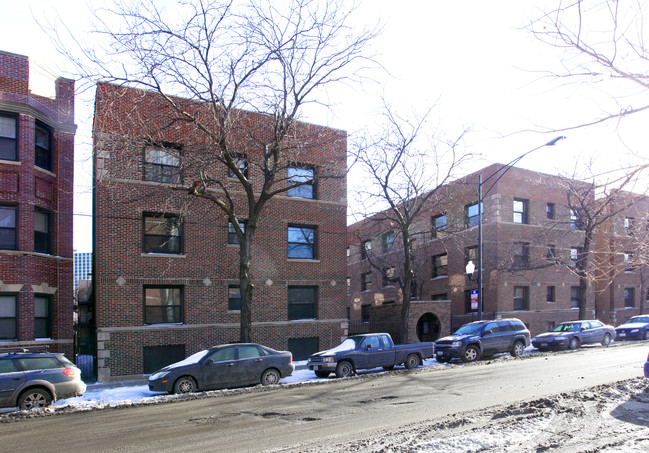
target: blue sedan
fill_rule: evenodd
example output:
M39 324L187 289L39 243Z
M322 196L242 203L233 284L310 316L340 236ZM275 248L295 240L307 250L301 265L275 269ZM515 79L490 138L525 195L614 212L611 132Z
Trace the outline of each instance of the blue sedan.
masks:
M649 357L648 355L647 360L644 365L644 376L647 378L649 378Z
M616 341L629 340L649 340L649 315L637 315L639 316L634 316L628 319L615 329L616 331Z

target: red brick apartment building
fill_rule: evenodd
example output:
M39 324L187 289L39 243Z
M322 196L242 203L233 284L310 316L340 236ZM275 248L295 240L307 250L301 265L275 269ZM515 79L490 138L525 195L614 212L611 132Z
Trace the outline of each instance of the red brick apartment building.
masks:
M0 51L0 349L25 348L63 352L73 359L73 257L72 230L74 138L76 128L74 121L74 81L53 76L25 56Z
M150 373L159 367L216 344L238 341L240 329L240 306L238 280L239 246L227 218L212 202L186 194L194 172L209 171L221 180L244 213L245 197L226 167L198 168L182 164L190 161L188 154L201 147L201 137L185 123L172 121L173 116L160 96L141 90L100 83L97 88L94 124L94 284L99 380ZM346 225L346 132L303 123L297 123L295 137L315 132L327 138L304 155L296 167L311 169L312 185L275 196L267 205L254 238L251 276L254 286L252 309L252 340L277 349L292 350L296 359L302 359L312 352L335 345L346 335L345 243ZM246 138L270 123L267 116L238 110L240 143L249 178L260 183L261 148L246 144ZM204 106L178 98L196 113ZM141 138L137 145L122 139L128 136ZM303 233L295 249L296 231ZM319 178L326 174L338 177Z
M583 243L583 236L567 204L566 179L512 167L498 180L484 197L483 252L484 316L520 318L534 334L541 333L558 323L578 318L579 279L573 271L576 257ZM416 296L411 303L410 340L434 339L447 334L459 324L475 319L475 310L471 302L471 290L477 290L477 279L469 279L465 272L466 263L471 259L477 266L478 220L477 190L479 173L486 179L504 166L496 163L444 187L417 224L412 229L416 291ZM401 269L398 233L388 226L369 218L348 227L348 273L349 315L352 322L384 319L385 305L399 304L400 291L395 283ZM639 313L640 275L639 271L616 276L615 284L605 285L602 281L590 287L587 294L588 317L599 317L604 321L623 321L618 312L623 311L625 317ZM619 231L626 221L622 218L615 221L616 234L601 232L599 242L624 236ZM635 301L631 302L628 288L635 288ZM646 206L643 214L635 212L636 218L646 218ZM486 192L491 185L485 184L483 188Z

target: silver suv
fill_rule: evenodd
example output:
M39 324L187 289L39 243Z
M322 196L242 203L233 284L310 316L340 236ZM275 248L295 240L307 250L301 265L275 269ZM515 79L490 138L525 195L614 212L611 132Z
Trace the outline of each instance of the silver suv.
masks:
M18 352L0 353L0 407L13 407L17 406L22 410L49 406L53 402L59 399L83 395L86 389L86 384L80 379L81 371L61 353L33 352Z

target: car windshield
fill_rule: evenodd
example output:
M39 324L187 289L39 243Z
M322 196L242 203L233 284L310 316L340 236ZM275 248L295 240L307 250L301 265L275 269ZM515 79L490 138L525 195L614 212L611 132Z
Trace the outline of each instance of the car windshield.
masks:
M580 328L580 324L576 323L567 323L563 324L560 324L550 331L555 332L578 332Z
M649 323L649 317L634 317L636 318L631 318L623 322L623 326L625 324L646 323Z
M464 335L477 334L481 332L485 324L483 323L480 323L476 324L467 324L459 328L455 333L455 335Z
M356 348L356 345L362 341L362 337L350 337L345 340L339 345L328 351L331 352L336 352L352 350Z

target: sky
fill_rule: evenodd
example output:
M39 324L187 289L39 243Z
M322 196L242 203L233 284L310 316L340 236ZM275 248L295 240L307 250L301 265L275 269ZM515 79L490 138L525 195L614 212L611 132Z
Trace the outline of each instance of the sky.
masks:
M361 4L355 20L360 24L382 22L383 31L372 48L385 70L372 75L375 82L358 87L334 90L329 93L330 109L308 110L305 120L347 130L351 135L376 122L382 96L392 106L405 114L423 111L432 106L435 125L449 138L457 136L465 128L471 129L464 141L467 151L482 156L464 169L464 174L495 162L507 163L531 149L540 148L519 162L517 166L550 174L571 173L586 160L595 159L602 168L615 168L629 162L629 149L647 158L649 154L644 146L649 140L648 115L642 114L598 127L563 132L539 133L551 129L559 129L594 120L613 103L609 92L590 85L567 84L555 78L543 76L549 71L560 71L567 60L561 51L538 41L525 26L540 14L539 7L554 4L548 0L461 0L450 2L423 0L367 0ZM0 50L27 55L58 75L73 77L64 56L58 54L50 38L36 23L63 21L81 42L92 43L90 9L108 0L21 0L0 0ZM77 251L91 251L91 132L93 92L88 90L77 94L76 104L74 246ZM558 135L565 135L568 139L553 147L540 147Z

